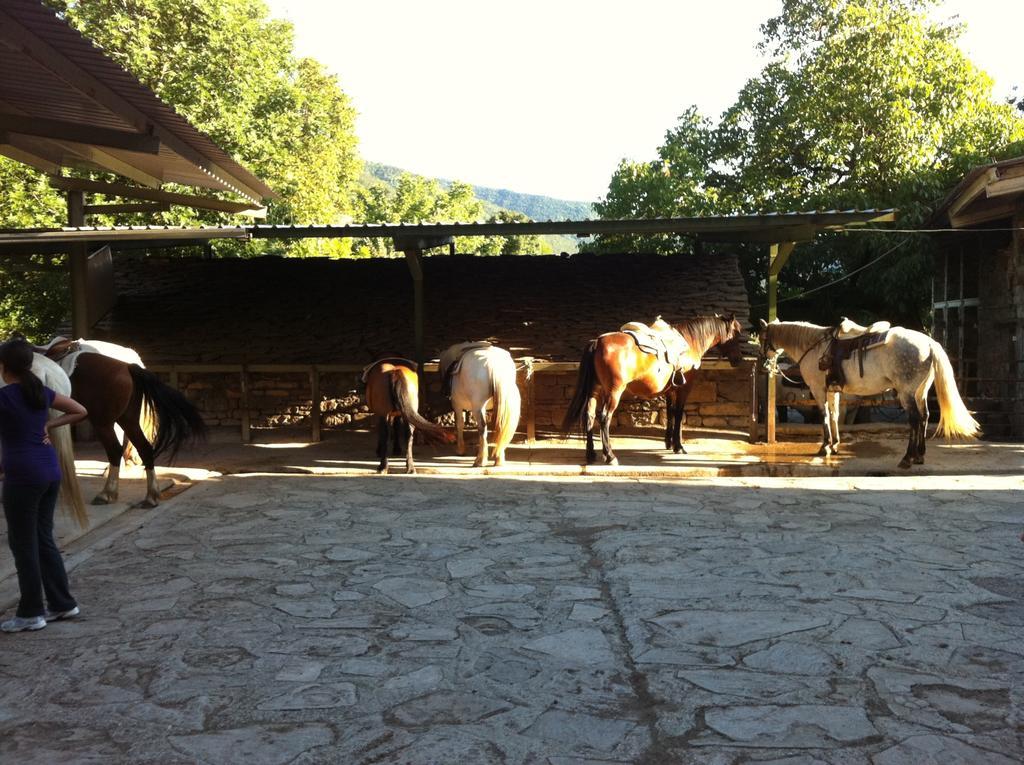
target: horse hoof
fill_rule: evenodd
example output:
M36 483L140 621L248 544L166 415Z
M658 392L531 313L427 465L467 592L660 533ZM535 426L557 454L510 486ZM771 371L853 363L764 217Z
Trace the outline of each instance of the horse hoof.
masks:
M905 458L898 463L898 467L902 469L910 469L912 464L910 460Z
M828 448L823 446L818 451L815 456L822 457L829 456L830 452L829 452Z
M145 509L154 508L159 505L159 500L148 497L135 505L136 508L141 508Z
M677 448L673 448L673 453L678 454L687 454L687 452L684 447L679 447Z
M919 465L923 465L925 461L923 457L915 457L913 460L913 464Z
M619 464L619 460L615 457L614 457L610 459L606 459L606 464L610 466L618 466Z
M387 468L381 467L380 467L376 469L376 474L379 475L385 475L387 472Z
M474 461L472 467L476 468L480 468L484 466L484 462L483 461L478 459Z
M406 470L406 475L416 475L417 472L415 468L411 468Z
M90 502L94 506L101 506L110 504L116 501L116 496L112 497L108 497L103 495L98 495Z

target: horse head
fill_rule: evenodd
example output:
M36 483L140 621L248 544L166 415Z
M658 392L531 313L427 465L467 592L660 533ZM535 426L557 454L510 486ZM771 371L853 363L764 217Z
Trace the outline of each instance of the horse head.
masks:
M733 313L727 316L715 316L722 321L723 329L719 336L718 350L721 357L728 359L732 367L736 367L743 360L742 341L742 326Z
M767 322L763 319L760 319L759 345L761 358L767 361L774 359L779 353L781 349L775 346L772 337L772 328L779 323L778 319L773 319L771 323Z

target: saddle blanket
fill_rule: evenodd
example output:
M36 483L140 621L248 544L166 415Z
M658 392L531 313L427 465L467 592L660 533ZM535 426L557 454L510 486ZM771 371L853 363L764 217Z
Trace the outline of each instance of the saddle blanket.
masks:
M442 373L442 389L444 396L451 398L453 378L459 374L462 368L464 359L470 351L494 347L492 343L488 341L479 341L465 344L458 356Z
M76 367L80 356L86 353L96 353L117 359L129 364L136 364L144 369L146 367L135 350L103 341L86 341L82 339L75 341L69 341L65 337L57 336L44 347L47 351L45 355L60 366L70 379ZM62 355L51 355L49 351L59 344L66 344L67 348Z

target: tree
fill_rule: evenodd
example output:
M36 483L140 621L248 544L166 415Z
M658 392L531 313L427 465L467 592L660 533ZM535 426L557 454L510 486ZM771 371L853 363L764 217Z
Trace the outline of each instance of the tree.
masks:
M391 185L381 183L365 188L361 194L361 218L368 223L388 223L401 222L412 223L470 221L482 220L485 216L485 204L476 197L471 185L453 181L446 190L436 179L430 179L410 173L401 173ZM460 251L486 255L513 254L535 254L544 251L538 237L467 237L458 237L457 244ZM377 238L357 240L354 251L361 256L394 256L394 249L390 239ZM505 211L497 213L491 220L527 220L526 216Z
M281 196L271 205L268 223L340 223L352 218L360 169L354 123L356 112L335 78L314 60L295 57L291 24L270 18L267 6L259 0L46 0L65 19L228 152L262 178ZM57 271L39 271L50 263L38 259L0 266L5 288L0 296L0 332L16 328L40 337L53 331L65 317L67 279ZM64 202L38 173L0 157L0 225L11 227L56 226L64 223ZM345 255L351 251L349 240L299 240L283 246L289 255ZM178 225L231 222L231 215L176 208L158 215L157 221ZM254 254L281 244L218 242L218 251L230 254ZM152 222L153 217L122 216L90 219L100 225Z
M1024 118L1011 107L993 100L991 79L969 61L957 45L960 28L933 19L927 0L784 0L781 14L763 24L762 50L772 57L763 70L743 87L734 103L713 126L690 109L668 135L657 160L640 171L621 165L598 212L651 204L657 214L755 212L898 206L904 228L921 225L944 194L969 167L1010 153L1024 137ZM825 290L786 308L788 314L830 322L842 311L854 317L881 316L920 326L928 313L927 243L920 237L835 289ZM781 276L780 298L789 297L850 273L893 247L893 236L854 234L824 238L801 246ZM762 250L745 249L741 258L752 297L762 303L766 257ZM665 156L694 160L677 167L665 164Z

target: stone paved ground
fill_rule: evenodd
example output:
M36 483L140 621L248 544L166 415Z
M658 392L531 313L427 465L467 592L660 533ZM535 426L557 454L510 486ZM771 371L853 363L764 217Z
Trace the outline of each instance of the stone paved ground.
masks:
M122 528L122 532L92 545L72 574L86 617L30 634L0 637L0 761L15 763L460 763L842 763L1017 763L1024 757L1020 711L1024 676L1024 550L1018 538L1024 519L1021 478L731 479L663 483L620 480L398 477L350 478L277 475L212 478Z

